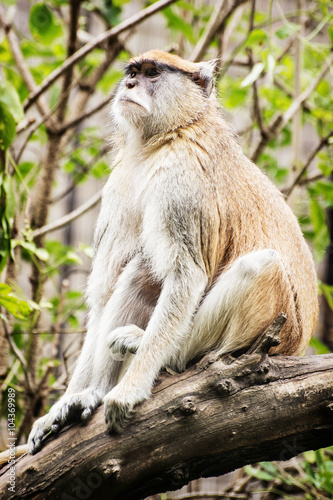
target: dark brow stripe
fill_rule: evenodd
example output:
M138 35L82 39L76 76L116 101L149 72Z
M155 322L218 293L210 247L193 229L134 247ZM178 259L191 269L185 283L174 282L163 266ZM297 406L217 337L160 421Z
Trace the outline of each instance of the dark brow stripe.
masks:
M144 59L139 62L133 62L129 64L125 67L125 73L126 75L130 74L132 70L136 69L140 72L143 64L147 64L148 63L153 65L160 71L180 72L180 73L189 75L188 74L188 73L172 66L164 63L159 63L153 60L148 59Z

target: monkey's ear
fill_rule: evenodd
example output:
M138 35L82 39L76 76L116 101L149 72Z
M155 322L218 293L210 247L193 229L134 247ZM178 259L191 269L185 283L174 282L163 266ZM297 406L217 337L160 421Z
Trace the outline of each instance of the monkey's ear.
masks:
M216 61L214 59L213 61L203 62L198 65L198 70L193 73L192 77L194 82L200 86L204 91L208 98L211 94L214 86L214 70L216 65Z

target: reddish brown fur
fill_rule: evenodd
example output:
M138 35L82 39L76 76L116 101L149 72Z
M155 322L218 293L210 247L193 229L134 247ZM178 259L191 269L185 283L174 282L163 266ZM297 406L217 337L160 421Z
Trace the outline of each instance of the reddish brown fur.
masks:
M163 51L157 50L152 50L138 56L134 57L129 60L128 64L139 64L148 61L165 64L170 66L176 69L190 73L195 73L198 69L199 63L195 63L187 61L176 55L167 53Z

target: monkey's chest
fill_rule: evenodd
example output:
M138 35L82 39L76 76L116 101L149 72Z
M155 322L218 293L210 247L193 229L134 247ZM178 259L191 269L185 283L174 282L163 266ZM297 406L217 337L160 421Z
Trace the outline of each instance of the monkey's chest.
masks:
M145 184L141 179L131 178L123 179L123 176L114 176L106 186L103 195L103 201L99 219L100 232L104 231L109 246L113 247L116 242L118 245L134 248L140 245L140 236L142 232L143 219L146 208L146 191Z

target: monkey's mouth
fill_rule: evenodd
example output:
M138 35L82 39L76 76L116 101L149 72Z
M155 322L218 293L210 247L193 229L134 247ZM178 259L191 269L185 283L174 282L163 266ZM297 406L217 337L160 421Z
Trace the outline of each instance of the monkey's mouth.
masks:
M131 99L126 97L122 97L120 100L120 102L127 102L132 103L138 106L143 107L142 105L135 101Z

